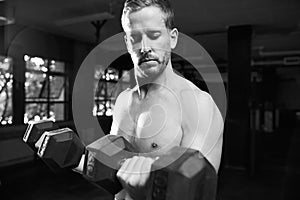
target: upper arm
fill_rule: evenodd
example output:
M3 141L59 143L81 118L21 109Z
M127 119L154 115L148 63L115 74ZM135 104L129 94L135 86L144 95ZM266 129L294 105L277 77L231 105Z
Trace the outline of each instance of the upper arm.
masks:
M183 121L182 125L183 129L183 136L182 140L181 145L186 147L195 149L200 151L208 160L214 167L217 172L221 161L222 144L223 128L224 124L223 119L220 112L218 108L209 94L200 90L187 90L182 92Z

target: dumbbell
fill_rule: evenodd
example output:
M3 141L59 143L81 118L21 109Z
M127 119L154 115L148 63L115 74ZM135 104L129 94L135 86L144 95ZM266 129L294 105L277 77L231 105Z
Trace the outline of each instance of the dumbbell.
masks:
M136 151L130 143L125 139L121 136L111 135L107 135L92 143L86 147L85 161L84 163L83 174L84 178L106 190L112 194L116 194L122 189L122 185L116 177L117 171L121 166L123 161L128 158L132 157L132 153ZM105 163L101 162L105 160Z
M76 134L71 129L66 128L50 131L46 131L41 145L38 151L38 155L52 168L71 168L77 166L84 151L85 155L84 165L82 173L84 178L98 186L105 189L114 195L123 188L116 177L116 169L121 165L121 161L130 157L130 152L136 152L129 142L120 136L108 135L92 143L85 148ZM214 199L216 194L217 176L213 167L198 151L181 147L174 147L166 154L159 157L152 165L152 171L150 175L150 187L147 196L147 200L163 200L176 199L205 200ZM34 126L26 132L28 139L31 134L38 135L35 130L38 128ZM98 160L105 160L109 162L109 166L106 165ZM42 123L39 123L38 130L43 129L40 127L47 127ZM112 169L110 166L114 166ZM120 148L115 148L117 146Z
M42 136L42 141L39 147L37 154L53 171L58 172L64 170L62 169L67 169L77 167L85 150L85 148L78 136L69 128L63 128L44 132Z
M121 136L108 135L101 138L92 143L85 148L77 135L69 128L59 129L45 132L43 136L43 140L39 148L38 154L52 170L57 171L61 168L65 169L68 168L73 168L79 165L82 156L84 153L84 164L82 174L84 178L95 185L104 189L113 194L117 193L123 188L116 177L117 170L121 165L122 161L130 157L134 149L130 143ZM105 164L100 161L106 160Z
M150 177L150 187L147 194L147 200L179 200L183 199L188 200L211 200L216 198L217 180L217 174L214 168L204 156L199 151L182 147L173 147L168 153L159 157L152 165Z
M74 167L71 163L77 162L78 158L76 156L67 154L62 154L59 152L69 152L77 149L83 153L84 148L80 141L78 137L74 137L72 129L58 129L58 127L52 120L46 119L48 120L34 121L30 121L23 137L23 141L29 145L33 151L37 153L38 156L42 158L42 159L53 171L57 172L61 171L61 169L69 167ZM45 146L49 143L55 146L51 151L45 151ZM53 157L57 160L55 162L51 159L52 155L56 155ZM42 142L43 142L43 146L36 144ZM64 145L58 145L56 146L54 145L59 143ZM63 132L66 134L59 134ZM62 165L58 165L58 163ZM71 160L74 159L75 161Z
M51 120L42 120L40 121L29 121L28 124L27 128L23 137L23 140L35 153L37 149L35 146L36 143L40 138L45 131L50 131L58 128L58 126Z
M173 147L172 149L153 163L149 181L150 185L147 196L147 200L174 200L178 199L197 200L208 200L215 199L217 184L217 174L213 167L199 151L182 147ZM116 177L117 170L123 160L131 157L131 152L135 151L131 144L121 136L108 135L97 140L86 147L84 165L82 173L83 177L95 185L104 189L113 194L117 193L123 188ZM81 146L76 142L73 148L82 149L74 151L62 146L66 146L66 141L79 139L71 129L61 129L48 132L46 135L38 153L46 162L56 162L60 167L73 166L77 166L83 151ZM74 164L66 163L65 159L57 159L57 154L64 158L75 156L77 159L70 159ZM45 159L46 155L47 149L49 157ZM106 164L102 163L105 159ZM62 142L59 142L58 137ZM62 135L69 135L68 137Z

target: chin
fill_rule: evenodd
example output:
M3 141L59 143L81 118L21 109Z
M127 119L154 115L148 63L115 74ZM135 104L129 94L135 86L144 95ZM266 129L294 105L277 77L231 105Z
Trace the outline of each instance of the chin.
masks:
M151 67L144 69L140 69L140 78L143 78L154 79L160 75L164 70L165 68L162 69L160 66L154 66L156 67Z

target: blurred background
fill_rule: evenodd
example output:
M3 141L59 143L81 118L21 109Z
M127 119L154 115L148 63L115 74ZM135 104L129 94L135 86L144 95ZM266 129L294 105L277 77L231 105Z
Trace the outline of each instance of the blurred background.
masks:
M297 185L300 175L300 11L300 0L229 0L225 1L215 0L171 0L175 13L175 23L179 30L201 44L213 59L223 79L222 84L211 79L209 84L221 84L225 86L227 102L221 102L213 96L220 110L226 112L222 161L219 173L218 199L299 199L300 195ZM42 0L0 0L0 196L8 199L113 199L108 193L86 182L72 172L58 175L50 171L34 154L22 140L28 121L51 118L61 127L70 127L75 129L72 112L72 90L79 67L89 53L102 41L122 31L120 18L124 0ZM109 133L115 99L121 91L134 85L134 81L130 56L125 53L113 62L104 70L95 67L94 79L85 86L94 89L94 101L88 113L99 120L105 134ZM203 75L216 72L209 66L202 68L204 74L200 75L188 61L178 55L172 54L173 68L190 80L203 90L208 91L207 83L203 79ZM189 58L200 64L202 59Z

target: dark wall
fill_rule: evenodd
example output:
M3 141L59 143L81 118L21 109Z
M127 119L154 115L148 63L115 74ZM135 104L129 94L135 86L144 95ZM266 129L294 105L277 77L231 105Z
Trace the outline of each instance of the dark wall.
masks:
M249 121L249 108L250 86L250 81L251 67L250 63L251 55L251 48L252 26L235 26L233 27L229 27L228 34L228 57L229 61L228 70L228 112L224 144L225 146L225 160L227 165L235 166L244 168L248 165L249 157L248 151L249 145L249 132L250 128Z

